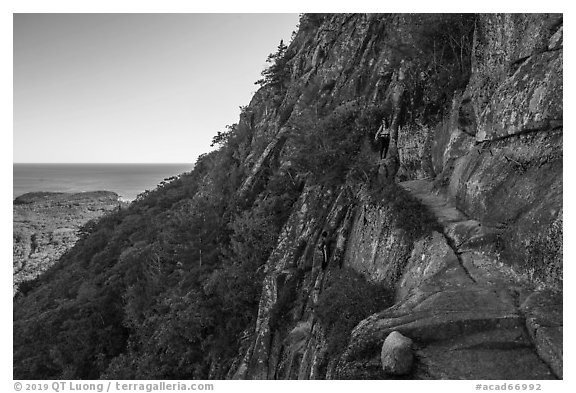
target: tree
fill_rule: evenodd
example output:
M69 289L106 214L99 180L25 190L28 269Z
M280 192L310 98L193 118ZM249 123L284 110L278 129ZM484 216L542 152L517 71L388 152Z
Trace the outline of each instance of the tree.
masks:
M235 131L237 127L237 124L233 124L231 125L226 125L226 131L222 132L223 131L218 131L217 134L213 138L210 146L212 147L216 145L225 145Z
M281 39L280 42L275 53L271 53L265 62L272 64L260 74L264 77L254 83L262 86L271 86L277 88L282 88L289 77L289 69L287 66L287 60L286 55L287 47Z

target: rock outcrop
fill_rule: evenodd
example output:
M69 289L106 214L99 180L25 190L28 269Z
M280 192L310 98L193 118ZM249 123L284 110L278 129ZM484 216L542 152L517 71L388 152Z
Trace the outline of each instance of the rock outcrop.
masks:
M381 161L371 152L376 180L357 189L340 188L335 193L310 189L303 193L268 264L253 341L233 375L237 378L389 378L380 365L382 343L395 332L414 339L415 363L408 378L455 379L562 379L562 15L477 15L468 48L466 35L459 36L459 55L448 60L466 78L452 85L450 78L444 81L453 88L438 97L427 83L443 74L435 69L438 53L430 54L421 48L422 32L413 26L434 22L436 16L384 15L329 15L316 18L305 17L290 49L291 80L278 111L294 122L311 104L321 111L322 106L368 96L372 103L388 108L384 115L394 131L390 163ZM355 327L345 350L334 359L326 355L329 336L313 310L327 278L338 263L362 273L368 280L394 290L394 304L365 319ZM276 304L281 285L298 271L298 309L291 309L286 327L270 326L270 313ZM250 186L273 149L280 163L291 147L291 133L279 125L246 184ZM319 269L319 234L326 229L339 235L335 259L326 272ZM393 181L401 187L394 196L371 195L371 188L385 186ZM292 343L295 331L305 331L305 339L299 339L297 352ZM406 208L407 203L424 213L414 218ZM455 17L447 26L465 23L464 17Z
M354 331L351 343L343 358L343 370L361 353L382 341L389 332L398 331L416 340L420 346L415 355L421 360L415 376L419 378L448 379L466 378L471 379L545 379L553 376L548 368L558 377L562 377L562 364L557 362L562 352L561 327L562 302L551 293L536 290L524 277L519 277L514 271L499 260L497 245L498 229L483 226L480 222L468 218L444 197L433 192L431 183L425 180L416 180L399 184L423 203L437 218L443 233L433 232L426 240L416 242L403 276L398 283L396 305L363 321ZM541 339L535 340L529 333L536 317L528 317L544 310L532 302L525 303L526 297L534 297L549 305L544 318L549 319L549 329L541 329ZM476 357L482 361L472 366L468 357ZM547 355L538 357L533 350Z
M191 173L148 194L127 208L101 220L95 233L81 241L15 302L15 375L21 378L214 379L563 379L563 173L563 17L551 14L305 14L289 47L270 57L275 60L249 106L243 107L239 122L217 137L221 148L200 158ZM374 137L383 124L391 138L386 155L382 138ZM35 251L40 238L30 238Z

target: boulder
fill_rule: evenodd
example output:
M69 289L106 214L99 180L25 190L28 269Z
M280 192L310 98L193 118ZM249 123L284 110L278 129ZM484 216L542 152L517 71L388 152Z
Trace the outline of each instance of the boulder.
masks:
M400 333L396 331L392 331L387 337L382 346L381 357L382 367L385 373L396 375L403 375L407 374L411 371L413 363L412 340L404 336Z

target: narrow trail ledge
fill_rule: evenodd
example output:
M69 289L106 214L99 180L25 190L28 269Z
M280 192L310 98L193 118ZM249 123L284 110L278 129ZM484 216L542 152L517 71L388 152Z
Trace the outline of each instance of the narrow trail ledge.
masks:
M563 197L563 14L303 14L288 47L282 42L271 55L258 89L246 106L241 107L239 120L213 137L215 150L199 157L193 169L87 227L82 239L43 277L24 286L13 306L14 379L288 379L404 379L537 380L562 378ZM27 262L19 277L44 263L42 245L68 238L68 222L35 239L39 247L32 252L31 230L16 234L14 253ZM394 330L412 341L411 368L383 367L382 344Z
M415 247L398 290L399 297L395 306L367 319L356 328L346 357L350 360L355 358L354 354L382 339L390 332L395 330L415 340L419 345L417 353L419 360L415 374L419 378L516 379L563 378L562 361L562 300L560 295L544 290L538 290L521 281L509 266L500 259L497 248L498 228L489 227L465 215L444 195L434 191L432 182L425 180L412 180L399 184L420 201L437 219L443 230L443 237L435 232L425 247Z

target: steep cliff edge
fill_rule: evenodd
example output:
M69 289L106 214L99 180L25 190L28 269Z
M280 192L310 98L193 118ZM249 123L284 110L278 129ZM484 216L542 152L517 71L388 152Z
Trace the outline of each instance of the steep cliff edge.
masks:
M317 107L323 102L364 98L382 109L393 135L388 161L397 160L396 179L437 221L434 229L417 237L409 233L427 225L406 219L388 198L362 202L357 190L354 200L335 202L304 217L294 216L287 224L279 252L287 259L269 259L254 339L234 377L247 378L387 378L379 363L379 349L387 334L396 330L415 340L417 359L412 378L527 379L562 378L562 20L558 15L478 15L473 22L468 16L443 19L432 16L338 16L327 16L312 34L315 38L298 47L287 100L292 89L313 80L321 86L316 100L302 95L295 100L291 120L306 110L306 99ZM314 294L336 263L363 273L367 279L395 290L395 303L361 322L353 331L347 348L340 356L327 352L329 336L314 312L319 294ZM302 279L302 294L309 303L302 315L294 315L285 331L270 329L268 317L283 289L276 282L286 268L297 269L312 265L312 271ZM327 229L337 237L330 268L324 273L318 267L321 257L315 250L320 244L319 233ZM440 43L445 37L451 44L427 54L420 34L434 32L434 24L446 23L447 36L435 37ZM390 182L389 163L372 153L371 159L378 168L375 182ZM291 336L300 331L307 326L305 343L294 348ZM457 50L438 66L436 56L447 49ZM456 71L451 79L434 67L444 67ZM305 253L287 257L302 244L307 244ZM473 40L468 41L466 26L474 23ZM302 207L311 204L309 193L303 195ZM291 370L284 367L289 357Z
M107 216L48 272L31 283L14 304L14 378L85 378L386 379L562 379L562 130L562 15L309 14L302 17L299 28L288 48L280 44L255 96L242 111L239 122L213 138L219 149L198 159L194 170L136 200L129 208ZM383 368L384 342L391 332L411 343L408 366Z

